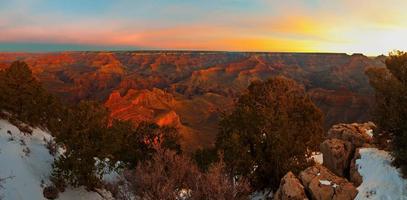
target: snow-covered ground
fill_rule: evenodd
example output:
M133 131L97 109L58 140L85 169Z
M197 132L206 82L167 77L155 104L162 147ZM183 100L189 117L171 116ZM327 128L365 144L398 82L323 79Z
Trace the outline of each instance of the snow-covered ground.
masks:
M4 120L0 120L0 178L7 178L2 184L4 188L0 188L0 196L5 200L43 200L44 198L42 194L43 188L49 184L49 178L54 157L50 155L45 143L53 138L48 133L39 129L34 129L32 135L26 135L20 132L18 128ZM360 200L364 199L373 200L407 200L407 180L401 178L400 172L396 168L391 165L392 158L388 152L372 148L365 148L360 150L361 158L356 161L359 172L363 177L363 182L358 188L359 192L356 199ZM102 196L95 192L89 192L82 188L67 188L65 192L59 195L59 200L79 200L83 199L92 200L103 200ZM250 199L265 199L268 193L254 193ZM318 162L322 162L322 154L315 154L312 157ZM105 177L108 179L113 177ZM104 195L109 197L109 194Z
M32 135L25 135L15 126L4 120L0 120L0 178L8 178L2 183L3 187L0 191L0 195L6 200L41 200L45 199L42 194L44 185L49 184L49 178L51 170L51 165L54 159L46 147L46 142L53 138L50 135L50 134L39 129L34 129ZM63 200L84 199L95 200L102 199L98 193L92 192L88 192L82 188L74 189L67 188L65 192L61 194L59 199Z
M361 158L356 161L358 168L359 173L363 176L363 182L358 188L359 193L356 198L358 200L407 200L407 180L401 178L400 172L396 168L391 165L392 159L391 155L388 152L376 149L377 148L364 148L360 150Z

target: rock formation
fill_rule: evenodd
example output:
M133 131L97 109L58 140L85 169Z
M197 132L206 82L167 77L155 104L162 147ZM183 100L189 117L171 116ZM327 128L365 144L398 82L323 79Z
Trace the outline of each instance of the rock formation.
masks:
M304 188L300 181L292 172L288 172L281 180L279 188L275 194L273 199L276 200L306 200L308 199L305 193Z
M355 186L344 178L337 176L321 165L317 165L310 167L305 170L301 172L299 176L305 188L311 195L312 199L317 200L353 200L356 196L358 192Z
M357 187L362 184L363 179L358 170L358 167L356 163L356 160L361 158L359 151L360 149L358 148L355 150L354 157L351 162L350 166L349 175L350 181Z
M367 122L369 123L357 124L359 123L347 124L339 124L335 125L329 130L327 134L328 138L336 138L342 140L347 141L351 143L353 148L357 148L365 146L363 145L368 145L373 143L373 130L377 127L371 122Z
M352 146L350 142L341 140L335 138L333 139L327 139L322 144L321 142L320 149L323 155L323 165L333 172L337 175L340 176L344 176L348 173L352 152Z

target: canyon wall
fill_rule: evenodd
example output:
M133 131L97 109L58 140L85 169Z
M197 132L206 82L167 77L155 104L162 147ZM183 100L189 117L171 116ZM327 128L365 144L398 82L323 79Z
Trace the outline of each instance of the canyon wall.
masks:
M314 101L325 114L325 123L327 128L336 123L361 122L370 120L369 113L373 98L373 92L364 73L365 69L369 67L383 67L383 57L372 58L357 54L352 55L342 54L259 53L155 51L138 51L136 52L69 52L47 53L0 53L0 68L7 68L12 61L19 60L27 62L36 77L41 80L45 87L65 100L74 102L84 99L90 99L102 101L112 112L112 117L137 122L144 120L151 120L163 125L172 125L179 128L183 138L183 145L187 147L196 148L213 144L217 129L217 122L221 112L231 109L236 98L248 85L252 80L263 80L276 75L283 75L294 79L303 85Z

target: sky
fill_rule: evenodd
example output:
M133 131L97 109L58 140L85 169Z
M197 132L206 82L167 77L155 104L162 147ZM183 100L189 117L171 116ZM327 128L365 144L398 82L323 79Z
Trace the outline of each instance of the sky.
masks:
M328 52L361 53L368 55L388 54L391 50L407 50L407 0L235 0L68 0L0 0L0 51L60 51L83 50L200 50L235 51L305 52Z

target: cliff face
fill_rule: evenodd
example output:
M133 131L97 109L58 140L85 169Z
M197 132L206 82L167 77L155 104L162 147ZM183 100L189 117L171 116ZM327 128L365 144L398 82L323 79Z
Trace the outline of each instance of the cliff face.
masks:
M0 53L0 68L6 68L13 60L22 60L28 63L34 73L49 90L69 101L77 101L83 99L95 99L105 101L107 106L112 112L112 118L127 119L137 122L144 120L151 120L163 124L177 125L180 129L186 142L191 145L209 145L213 140L216 130L219 111L230 109L233 101L248 85L251 81L259 79L263 80L275 75L284 75L290 77L303 84L313 99L326 115L326 126L341 122L352 122L365 121L369 119L368 111L372 101L372 91L364 74L366 67L383 67L382 59L366 57L362 55L330 54L261 53L194 52L63 52L59 53L32 54L20 53Z

